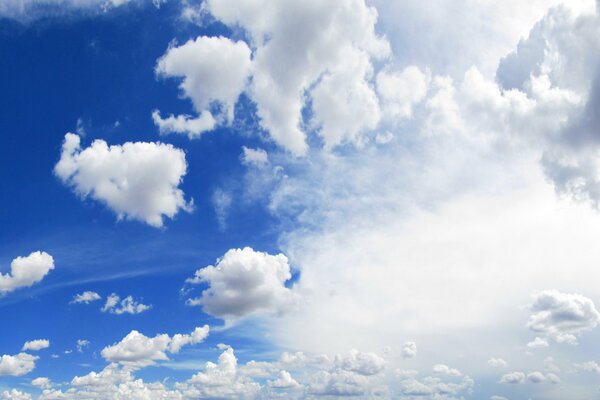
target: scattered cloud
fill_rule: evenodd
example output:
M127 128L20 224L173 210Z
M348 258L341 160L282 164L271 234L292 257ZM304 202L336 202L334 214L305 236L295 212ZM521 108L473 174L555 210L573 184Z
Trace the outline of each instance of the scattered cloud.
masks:
M12 260L9 273L5 274L0 273L0 295L6 294L24 287L29 287L36 283L40 282L55 266L53 257L45 252L36 251L25 257L18 257Z
M170 145L157 142L128 142L121 145L108 145L104 140L95 140L89 148L81 149L80 136L67 132L62 148L61 158L54 169L56 175L77 194L83 198L90 197L104 204L116 213L119 219L139 220L155 227L163 227L163 217L173 218L180 210L191 211L192 203L185 200L183 191L178 187L187 171L187 165L184 152Z
M20 353L13 356L9 355L2 355L0 358L0 375L17 376L22 376L34 370L36 361L40 358L26 353Z
M149 310L153 307L151 305L147 305L134 300L132 296L128 296L122 300L117 294L113 293L107 297L105 304L100 311L107 312L113 314L119 315L124 314L139 314Z
M29 350L33 351L37 351L51 347L50 346L50 341L46 339L37 339L39 340L26 341L22 348L22 351L26 351Z
M94 301L101 300L102 298L98 293L91 291L86 291L80 294L76 294L71 302L75 304L79 303L83 303L88 304Z

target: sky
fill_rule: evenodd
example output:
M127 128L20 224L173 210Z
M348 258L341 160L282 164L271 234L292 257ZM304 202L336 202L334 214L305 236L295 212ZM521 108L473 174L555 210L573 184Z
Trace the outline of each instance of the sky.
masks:
M600 205L600 5L596 0L398 0L4 0L0 2L0 392L0 400L101 399L423 399L442 400L595 399L600 391L599 267Z

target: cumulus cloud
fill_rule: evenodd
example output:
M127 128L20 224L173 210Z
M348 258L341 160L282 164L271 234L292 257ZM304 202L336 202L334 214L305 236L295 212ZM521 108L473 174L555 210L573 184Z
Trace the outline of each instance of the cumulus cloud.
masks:
M375 33L376 10L361 0L336 0L325 3L311 2L267 2L258 0L241 3L228 0L211 0L206 3L208 11L217 19L230 26L240 26L248 33L254 52L252 63L252 79L248 94L256 103L261 125L267 130L275 142L296 154L303 154L307 151L306 132L303 127L302 111L312 97L313 126L320 127L319 133L329 148L344 141L360 142L362 133L376 126L380 118L379 101L371 85L373 74L372 60L383 59L389 55L389 45L386 40Z
M178 353L183 346L200 343L205 340L209 333L209 325L205 325L202 327L198 327L190 334L176 334L171 338L171 342L169 344L169 351L172 353Z
M150 310L153 306L141 303L135 300L132 296L128 296L122 300L117 294L114 293L107 297L105 305L101 309L102 312L107 312L113 314L119 315L124 314L139 314L146 311Z
M364 353L353 349L346 356L336 356L335 365L347 371L355 372L362 375L374 375L380 372L385 368L386 362L385 360L374 353Z
M163 217L173 218L180 210L191 211L193 203L185 201L183 191L178 187L187 171L187 165L184 152L170 145L157 142L128 142L121 145L108 145L104 140L96 140L88 147L82 150L79 136L71 133L67 133L62 147L61 157L54 169L56 175L77 194L83 198L89 197L104 204L116 213L119 219L131 219L141 221L155 227L163 227Z
M25 393L16 389L11 389L10 391L6 390L1 393L0 395L2 400L32 400L31 394Z
M279 372L278 378L274 380L268 381L268 385L273 388L280 389L287 389L299 387L300 385L291 375L288 371L283 370Z
M504 368L508 366L508 364L504 359L500 358L492 358L488 360L487 363L490 367L499 368Z
M247 247L243 249L231 249L213 265L197 270L193 278L186 280L191 284L207 283L210 287L203 291L199 298L188 299L187 304L192 305L200 305L206 313L228 320L234 320L254 315L278 313L290 305L293 300L293 292L284 285L292 277L287 257L282 254L272 255Z
M225 37L211 37L201 36L182 45L170 47L167 51L158 61L155 72L160 76L182 78L180 88L184 96L191 100L199 116L195 118L183 115L175 116L171 115L166 119L162 119L158 111L153 112L152 118L162 134L171 132L187 134L190 139L197 138L204 132L214 129L218 122L227 123L234 119L234 108L238 98L245 88L250 68L250 59L251 51L244 41L235 42ZM220 111L215 111L215 107L220 107Z
M22 348L22 351L26 351L29 350L33 351L37 351L51 347L50 346L50 341L46 339L37 339L39 340L26 341Z
M94 301L101 300L102 298L98 293L91 291L86 291L80 294L76 294L71 302L75 304L79 303L83 303L88 304Z
M560 343L577 344L577 337L584 332L592 329L600 323L600 314L596 309L592 300L581 295L577 294L562 293L556 290L550 290L537 293L533 295L533 301L530 307L532 313L527 323L529 329L536 333L545 335L548 338Z
M102 357L108 361L119 363L129 368L137 369L153 365L158 361L165 361L169 359L166 353L178 353L183 346L197 344L203 341L208 336L209 330L208 324L202 327L197 327L191 334L175 334L172 338L166 334L159 334L152 338L148 337L137 331L133 330L119 342L104 348L101 352Z
M417 353L417 346L415 342L407 342L403 344L402 349L402 357L408 359L416 357Z
M83 339L78 339L76 343L77 351L81 353L84 349L85 347L89 346L90 343L89 340Z
M520 384L525 383L526 375L522 372L510 372L508 373L503 375L500 380L500 383L505 384Z
M54 260L52 256L44 252L36 251L25 257L18 257L12 260L10 267L10 272L4 274L0 273L0 295L7 294L20 288L32 286L34 284L41 281L54 267Z
M49 389L52 387L52 383L49 378L45 377L39 377L32 380L31 383L34 386L41 389Z
M429 77L416 66L410 66L400 71L393 71L388 68L381 71L377 74L376 83L377 91L382 100L384 115L388 118L392 118L396 121L413 116L413 107L425 98L429 83Z
M263 149L259 148L253 149L255 148L249 148L243 145L242 149L243 151L240 158L243 164L251 166L255 166L259 167L264 165L269 162L268 157L268 153Z
M22 376L32 371L35 367L35 363L39 357L35 356L25 353L20 353L13 356L9 355L2 355L0 358L0 375L17 376Z

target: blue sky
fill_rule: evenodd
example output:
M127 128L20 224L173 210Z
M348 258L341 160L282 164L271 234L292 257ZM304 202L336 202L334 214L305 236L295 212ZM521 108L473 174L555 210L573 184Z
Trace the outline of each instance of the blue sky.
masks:
M504 2L434 0L434 5L408 0L265 1L261 0L8 0L0 6L0 317L0 399L396 398L407 399L565 399L587 399L596 395L599 370L597 290L600 174L597 116L600 18L595 0Z

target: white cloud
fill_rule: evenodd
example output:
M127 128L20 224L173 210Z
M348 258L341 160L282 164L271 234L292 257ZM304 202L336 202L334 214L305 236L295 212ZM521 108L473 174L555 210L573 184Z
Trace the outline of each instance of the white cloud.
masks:
M247 378L243 375L238 373L237 363L237 359L232 348L227 348L219 357L217 364L211 362L207 362L203 371L196 374L191 377L181 389L186 397L193 398L253 398L260 392L260 385Z
M90 343L89 340L83 339L78 339L76 343L77 351L81 353L84 349L85 347L89 346Z
M487 363L490 367L497 368L504 368L508 366L508 364L504 359L500 358L492 358L488 360Z
M396 121L413 116L413 107L425 98L429 83L429 77L416 66L410 66L400 71L392 71L388 68L379 72L376 79L377 91L383 102L383 111L386 117L394 119Z
M5 274L0 273L0 295L6 294L23 287L28 287L42 280L54 267L54 261L52 256L44 252L36 251L25 257L18 257L12 260L9 273Z
M547 340L543 338L537 337L535 339L527 343L527 347L530 348L534 349L539 348L544 348L549 346L549 344Z
M186 133L190 139L199 137L203 132L211 130L219 123L227 123L234 119L234 107L239 96L245 88L250 68L250 50L244 42L240 41L235 42L225 37L212 37L200 36L195 40L191 40L180 46L170 47L167 51L158 61L156 68L157 74L161 76L183 78L180 88L184 96L191 100L200 117L194 118L182 115L176 117L172 115L165 120L161 118L158 111L153 112L152 116L155 123L159 128L161 134L172 132L179 133ZM213 115L215 102L222 110Z
M461 377L463 374L458 370L454 368L451 368L444 364L437 364L433 366L433 372L437 374L453 376L457 377Z
M402 357L408 359L416 357L417 353L417 346L415 342L405 342L402 347Z
M26 374L32 371L35 367L35 362L39 357L35 356L25 353L20 353L13 356L9 355L2 355L0 358L0 375L21 376Z
M600 374L600 366L597 362L593 361L587 361L581 364L575 364L575 367L584 371L589 372L593 372L599 374Z
M114 293L107 297L105 305L101 309L102 312L107 312L118 315L125 314L139 314L149 310L153 307L151 305L147 305L134 300L132 296L128 296L122 300L117 294Z
M389 47L387 41L375 33L376 11L362 0L338 0L326 2L271 2L260 0L240 2L229 0L212 0L207 2L207 10L218 19L231 26L237 25L246 30L251 39L254 55L252 66L252 81L249 92L252 99L256 102L261 124L278 144L296 154L307 152L306 133L301 127L303 120L301 114L309 99L312 86L317 105L313 104L314 123L325 128L319 133L330 147L343 141L360 141L359 133L376 125L379 111L377 98L370 84L372 59L382 59L389 55ZM352 58L353 62L348 62L348 57Z
M337 356L335 360L335 365L347 371L355 372L361 375L375 375L382 371L385 367L386 361L374 353L366 353L355 350L351 350L349 353L343 356Z
M136 0L3 0L0 4L0 17L11 18L23 22L29 22L39 18L51 16L63 16L67 14L79 13L83 15L98 14L105 12L112 8L122 6Z
M255 148L249 148L245 146L242 147L243 153L242 151L241 159L242 163L246 165L257 166L259 167L269 162L268 157L268 153L263 149L259 148L253 149Z
M300 385L291 375L288 371L283 370L279 372L278 378L274 380L268 381L268 385L273 388L280 389L287 389L299 387Z
M180 351L182 347L200 343L208 336L209 330L208 324L202 327L197 327L191 334L176 334L172 337L166 334L159 334L152 338L148 337L137 331L133 330L119 342L104 348L101 353L102 357L108 361L119 363L129 368L137 369L153 365L158 361L165 361L169 359L166 353L169 352L174 354Z
M29 350L33 351L37 351L51 347L50 346L50 341L46 339L40 339L36 340L28 341L23 345L22 351L26 351Z
M213 265L197 270L194 277L187 280L190 284L209 283L209 288L205 290L199 298L188 299L188 305L201 305L206 313L222 318L229 321L254 315L278 313L290 306L293 299L293 292L284 285L292 277L287 257L283 254L271 255L267 253L255 251L251 248L247 247L243 249L231 249Z
M119 342L104 348L101 353L102 357L110 362L118 362L126 366L134 368L140 368L152 365L157 361L169 360L166 354L170 341L170 337L165 334L158 335L153 338L149 338L135 330L133 330Z
M142 221L154 227L162 227L164 217L173 218L180 210L191 211L192 203L185 200L183 191L178 187L187 171L187 165L184 152L169 144L138 142L128 142L122 145L109 146L104 140L95 140L89 148L81 149L80 136L67 132L62 148L61 158L54 168L55 174L83 198L90 197L105 204L116 213L119 219L125 218Z
M102 299L102 298L98 293L91 291L86 291L82 293L75 295L72 300L71 303L83 303L88 304L94 301L96 301Z
M0 395L2 400L32 400L32 398L30 394L14 389L9 390L11 391L3 391Z
M577 344L577 337L584 332L592 329L600 323L600 314L596 309L592 300L581 295L577 294L562 293L556 290L550 290L533 294L533 301L530 307L532 313L526 325L534 332L543 335L559 343Z
M205 325L202 327L198 327L190 334L176 334L171 338L171 342L169 344L169 351L172 353L178 353L182 347L188 345L201 343L208 336L209 332L209 325Z
M53 386L52 383L49 378L45 377L39 377L32 380L31 383L34 386L41 389L49 389Z
M508 373L503 375L500 380L500 383L505 384L521 384L525 383L526 375L522 372L510 372Z

